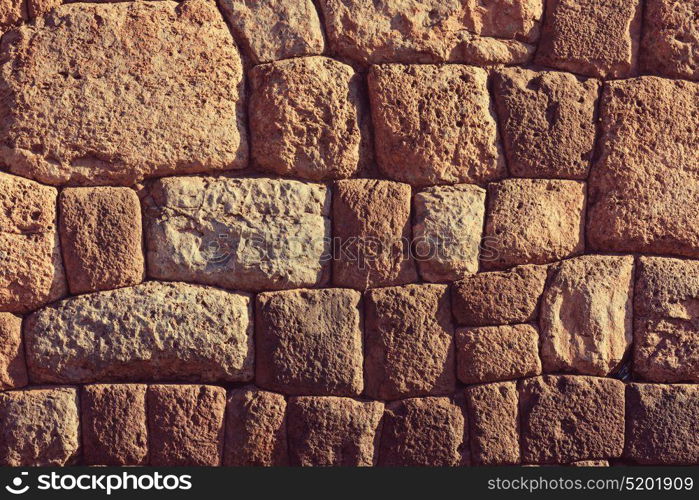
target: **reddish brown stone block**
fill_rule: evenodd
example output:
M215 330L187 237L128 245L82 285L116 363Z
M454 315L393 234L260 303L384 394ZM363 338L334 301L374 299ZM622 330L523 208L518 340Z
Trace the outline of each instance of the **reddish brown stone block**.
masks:
M26 369L24 348L21 334L22 322L21 318L12 314L0 312L0 390L4 390L18 388L28 384L27 369Z
M464 464L466 454L464 452L468 447L467 431L463 410L447 397L428 397L400 400L387 405L381 435L379 466L455 466Z
M96 384L85 386L81 393L81 412L83 452L84 462L89 465L146 465L148 453L148 435L146 409L146 398L147 386L139 384Z
M221 464L224 432L224 415L226 403L226 391L221 387L201 385L150 385L147 394L148 424L150 459L150 466L217 466Z
M499 465L518 464L520 460L520 436L518 406L518 395L515 381L472 386L467 388L465 393L468 412L468 418L471 455L474 463L482 465Z
M408 397L451 394L455 385L454 366L454 346L448 290L447 285L406 285L408 286L374 289L366 292L365 361L365 393L373 399L390 400Z
M620 380L583 376L544 376L522 380L519 385L522 444L522 458L525 463L554 464L563 464L581 460L615 458L622 454L624 443L625 414L624 407L624 385Z
M288 464L287 444L286 413L287 403L282 395L257 389L253 387L232 390L228 397L226 416L226 432L224 457L223 464L229 466L281 466Z
M410 185L387 181L367 179L336 181L333 193L333 230L336 252L333 262L333 283L337 286L343 286L362 290L375 287L406 284L417 280L415 265L409 254L411 192Z
M380 423L384 408L383 402L364 402L348 398L334 397L296 397L290 399L288 409L288 428L290 459L291 465L302 466L371 466L376 464L376 456L380 431Z

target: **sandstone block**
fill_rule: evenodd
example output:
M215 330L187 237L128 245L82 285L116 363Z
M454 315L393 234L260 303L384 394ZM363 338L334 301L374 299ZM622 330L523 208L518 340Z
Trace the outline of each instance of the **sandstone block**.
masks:
M484 246L488 251L481 251L481 262L484 269L500 269L522 264L544 264L582 253L584 248L585 183L579 181L536 179L509 179L488 185L488 200Z
M439 66L427 65L392 65L372 66L368 76L368 81L375 135L377 161L380 168L388 178L418 186L459 183L483 183L505 176L505 165L498 144L496 124L487 87L487 72L480 68L456 65Z
M254 64L282 59L318 54L324 51L324 42L323 33L318 15L312 0L222 0L220 4L223 14L233 30L236 41L242 45L247 55Z
M464 464L464 449L468 447L467 429L463 410L447 397L428 397L424 398L411 398L387 404L381 435L379 466L455 466Z
M699 386L684 384L671 385L657 384L634 384L628 385L626 400L627 427L625 457L641 464L670 465L696 465L699 461Z
M373 399L390 400L408 397L451 394L454 390L454 346L448 290L447 285L429 285L425 284L373 289L365 293L365 393Z
M22 0L2 0L0 3L0 32L13 25L19 24L20 23L27 19L27 4Z
M288 464L287 444L286 413L287 403L282 395L257 389L251 386L239 389L235 389L229 394L227 402L225 447L223 463L228 466L282 466Z
M150 465L155 467L176 466L217 466L221 464L224 432L224 415L226 403L226 391L221 387L202 385L150 385L147 392L148 426L150 449Z
M447 58L454 62L477 66L483 66L527 64L531 61L535 54L536 46L534 45L513 40L484 37L465 32L459 32L459 43Z
M352 177L359 168L362 138L361 125L361 84L359 75L349 66L329 58L319 56L286 60L254 67L251 72L250 124L253 162L257 168L269 172L314 180L322 180Z
M145 213L148 274L157 279L196 282L225 288L252 291L321 286L327 281L330 265L326 257L330 247L330 192L324 185L288 180L260 178L171 177L158 180L152 186Z
M206 0L187 0L181 3L171 2L74 3L63 5L36 20L6 34L0 71L0 114L5 117L0 128L0 162L14 172L49 184L94 185L130 185L146 177L242 168L247 164L247 149L242 98L244 81L241 60L228 28L214 3Z
M131 465L146 465L148 457L148 435L146 409L146 398L147 386L140 384L97 384L84 386L80 397L81 407L82 437L84 462L89 465L110 465L114 466ZM157 443L158 448L162 443Z
M181 283L148 282L137 286L70 298L37 311L25 319L24 331L30 378L36 383L72 383L149 380L246 381L253 378L253 349L251 307L249 295Z
M59 388L40 388L0 393L0 465L14 467L43 466L64 466L73 463L80 449L80 428L77 390L70 387Z
M496 72L494 79L494 94L509 171L515 177L583 179L587 177L593 152L596 130L595 108L599 90L599 81L591 79L582 80L571 74L559 72L538 72L517 68L508 68Z
M542 299L540 318L541 338L541 356L545 372L568 372L592 375L605 376L618 369L631 345L633 339L632 320L633 296L633 257L587 255L564 261L553 266L551 278Z
M47 303L58 299L65 295L67 291L56 223L56 190L25 179L0 172L0 311L23 313L31 311Z
M381 419L384 409L383 403L374 401L367 402L341 397L311 397L291 397L288 407L288 430L290 449L290 463L296 466L372 466L376 464Z
M522 441L522 458L525 463L561 464L581 460L615 458L621 455L624 445L624 385L620 380L583 376L545 376L522 380L519 385L519 393Z
M601 112L600 159L592 166L589 183L588 239L592 249L620 252L635 252L699 257L699 219L697 215L699 172L696 168L699 154L699 84L690 82L652 77L641 77L606 83L601 100Z
M508 325L457 329L456 334L457 366L458 379L467 384L492 382L502 380L515 379L540 374L542 369L539 357L539 332L531 325L521 324L519 325Z
M409 255L411 190L409 185L389 181L366 179L336 181L333 193L333 237L334 241L333 282L335 286L355 288L362 290L373 287L400 285L418 280L415 266Z
M547 0L546 9L546 21L544 22L536 62L542 65L581 74L603 78L622 78L629 75L635 71L640 31L641 4L640 0L610 0L602 2L598 0Z
M518 464L520 460L520 436L518 406L518 395L515 381L471 386L466 388L466 397L471 455L474 462L481 465L499 465Z
M28 384L28 380L25 359L24 349L21 332L22 320L21 318L12 314L0 312L0 390L4 390L18 388Z
M256 382L263 388L294 395L325 395L356 396L362 393L363 386L362 319L359 308L361 296L358 291L343 289L309 290L305 289L262 293L257 295L256 312Z
M452 311L458 324L468 326L487 326L531 322L537 318L539 300L543 292L547 274L547 266L525 265L503 272L486 272L464 277L463 279L454 283L452 287Z
M139 199L135 191L129 188L107 187L97 188L68 188L62 191L60 198L60 227L61 243L69 287L72 294L78 294L116 288L138 284L144 279L144 259L142 245L142 219Z

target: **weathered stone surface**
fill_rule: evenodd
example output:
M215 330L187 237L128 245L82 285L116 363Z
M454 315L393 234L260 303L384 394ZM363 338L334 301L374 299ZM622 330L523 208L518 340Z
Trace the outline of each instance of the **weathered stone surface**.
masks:
M61 0L27 0L27 11L29 19L34 19L65 3L68 3L77 0L67 0L64 2Z
M31 311L65 295L67 291L56 223L56 190L31 181L0 172L0 311L5 311L22 313Z
M73 383L138 380L245 381L253 378L253 346L250 296L201 286L178 283L148 282L137 286L75 297L48 306L25 318L24 329L29 372L31 381L45 383Z
M287 403L281 394L260 390L251 386L231 391L227 402L225 447L223 463L228 466L282 466L288 464L287 443L286 414Z
M674 78L699 79L699 3L692 0L645 0L644 25L640 56L641 69L647 72Z
M169 466L217 466L221 464L224 433L224 415L226 403L226 390L221 387L202 385L150 385L147 392L148 426L150 449L150 465L158 467Z
M522 442L522 458L525 463L562 464L580 460L612 458L621 456L624 445L624 385L620 380L583 376L545 376L527 379L520 382L519 389Z
M537 72L519 68L508 68L495 72L493 90L509 172L515 177L585 179L588 175L590 163L593 153L596 130L595 108L599 91L599 81L591 79L582 80L571 74L551 71Z
M146 396L147 386L139 384L97 384L85 386L80 393L83 453L84 462L89 465L147 465L148 451L148 435L146 409ZM156 442L154 446L158 447L162 444Z
M699 382L699 262L695 261L653 257L641 257L638 262L634 302L634 332L633 365L635 375L645 380L657 382Z
M371 466L376 464L381 420L385 404L376 401L368 402L339 397L311 397L291 397L288 407L288 432L290 448L290 465L301 466Z
M61 6L30 24L7 33L3 38L0 74L0 114L5 117L0 127L0 162L16 173L51 184L109 185L129 185L149 176L241 168L246 166L247 152L242 102L243 73L240 58L228 28L214 2L203 0L186 0L182 2L127 2L104 4L75 3Z
M464 184L452 186L438 186L425 189L414 196L415 215L413 224L414 254L421 275L424 280L434 282L452 281L478 271L478 258L485 211L485 190L473 185Z
M584 248L585 183L580 181L536 179L509 179L488 185L488 200L484 246L488 251L481 251L481 264L484 269L500 269L522 264L544 264L582 253Z
M334 241L333 278L334 285L360 289L409 283L417 280L415 265L409 254L411 193L410 185L395 182L367 179L336 181L333 192L333 235Z
M251 291L320 286L327 282L330 264L324 257L329 252L330 224L330 192L324 185L288 180L261 178L170 177L158 180L152 186L145 213L148 275L157 279L197 282L226 288Z
M62 191L59 199L61 244L67 278L71 293L76 294L110 289L139 284L144 278L144 260L142 244L142 219L140 202L135 191L129 188L107 187L97 188L68 188Z
M606 83L601 100L601 113L600 159L592 167L589 182L588 242L593 249L623 252L638 252L699 257L699 219L696 207L699 202L699 91L699 84L677 80L670 80L654 77L642 77Z
M465 456L464 450L468 448L468 434L463 410L447 397L427 397L406 399L388 404L385 412L381 435L379 466L455 466L464 464Z
M598 0L547 0L546 15L536 59L536 63L576 73L604 78L621 78L629 75L635 71L640 32L641 4L640 0L606 0L602 3Z
M484 66L526 64L530 62L535 54L536 46L518 41L478 36L465 32L459 32L460 43L451 53L449 57L450 61L477 66Z
M28 381L25 360L24 348L21 333L22 319L12 314L0 312L0 390L4 390L18 388L27 385Z
M80 440L78 398L76 389L68 387L40 388L0 393L0 465L16 467L21 466L60 466L72 464L79 452Z
M433 285L425 284L373 289L365 293L365 393L373 399L390 400L408 397L451 394L454 390L455 379L454 370L454 345L448 289L447 285Z
M255 166L263 171L315 180L334 179L352 177L359 168L362 138L360 118L361 114L361 84L359 75L349 66L329 58L317 56L282 61L256 66L251 70L250 126L252 146L252 158Z
M505 272L485 272L466 277L452 285L452 310L457 323L466 326L488 326L530 322L535 320L538 314L538 303L543 292L547 274L547 266L526 265L517 267Z
M359 306L361 295L358 291L343 289L330 289L312 290L304 289L262 293L257 295L255 311L256 319L256 381L259 386L287 394L353 396L361 394L363 387L362 321Z
M325 45L320 21L312 0L222 0L219 5L233 31L234 37L254 64L282 59L319 54L323 53Z
M27 6L24 0L2 0L0 3L0 33L10 26L18 24L27 18Z
M456 331L457 371L458 379L465 383L482 383L521 378L540 374L542 369L539 357L539 335L537 329L530 325L522 324L485 327L463 328Z
M699 461L699 386L686 384L676 385L650 384L634 384L628 385L626 403L627 427L625 457L641 464L672 465L696 465Z
M477 385L466 388L466 401L467 405L471 456L475 463L481 465L499 465L518 464L520 460L520 441L518 407L518 396L515 382L502 382L491 384Z
M485 3L472 0L465 2L457 0L405 0L376 3L370 0L320 0L330 46L334 52L341 56L365 64L388 62L419 63L464 62L462 47L464 40L476 35L533 42L538 37L539 21L543 12L543 0L530 0L514 2L503 0Z
M541 331L541 356L545 372L564 372L603 376L608 375L618 369L633 341L632 319L633 299L633 257L587 255L564 261L553 266L550 280L543 295L539 322Z
M487 72L480 68L457 65L436 66L432 65L390 65L372 66L368 76L368 83L376 141L377 164L388 178L418 186L461 182L470 183L483 183L505 176L505 167L497 139L497 128L487 87Z

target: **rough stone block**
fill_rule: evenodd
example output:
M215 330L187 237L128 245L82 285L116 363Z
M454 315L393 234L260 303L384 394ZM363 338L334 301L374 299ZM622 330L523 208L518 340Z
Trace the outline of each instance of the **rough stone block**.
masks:
M24 349L21 332L22 322L21 318L12 314L0 312L0 390L14 389L28 385L28 380L25 359Z

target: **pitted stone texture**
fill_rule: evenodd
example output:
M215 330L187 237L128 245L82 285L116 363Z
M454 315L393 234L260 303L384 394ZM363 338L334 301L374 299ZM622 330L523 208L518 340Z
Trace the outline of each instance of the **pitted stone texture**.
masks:
M62 466L72 464L79 453L80 441L78 398L76 389L68 387L40 388L0 393L0 465L13 467L42 466Z
M365 295L365 393L373 399L390 400L408 397L451 394L454 390L455 381L454 370L454 346L448 286L431 284L371 289Z
M415 213L413 227L413 235L417 264L423 279L432 282L444 282L457 280L465 275L476 273L479 265L478 258L485 211L485 190L473 185L464 184L452 186L438 186L425 189L414 196Z
M144 276L144 266L141 206L136 192L129 188L99 187L97 188L68 188L62 191L59 199L61 244L69 287L72 294L78 294L135 285L141 282Z
M481 252L481 264L484 269L500 269L522 264L544 264L582 253L584 248L585 183L571 180L523 179L509 179L488 185L488 203L483 246L487 249Z
M640 0L547 0L545 20L535 63L575 73L603 78L621 78L631 75L635 70L640 33L641 4Z
M320 21L312 0L222 0L219 4L226 19L232 28L235 40L242 46L250 60L255 64L277 60L310 55L321 54L325 45Z
M148 425L150 456L150 465L155 467L176 466L217 466L221 464L224 432L224 415L226 403L226 390L221 387L201 385L150 385L147 392Z
M531 42L537 38L543 7L543 0L529 0L518 2L499 0L484 5L483 2L451 0L398 0L377 3L370 0L320 0L330 47L337 55L354 60L364 65L388 62L414 63L463 62L466 55L463 51L464 40L478 35ZM519 42L508 40L512 46Z
M5 117L0 128L0 161L15 173L51 184L92 185L128 185L150 176L243 168L248 160L242 102L243 72L239 55L228 29L214 2L203 0L187 0L181 3L166 1L98 4L80 3L63 5L27 25L7 33L3 39L0 75L0 114Z
M287 444L286 413L287 403L281 394L260 390L254 387L246 387L231 391L227 403L225 448L223 462L225 466L283 466L288 464Z
M693 0L645 0L643 37L640 54L640 66L646 72L673 78L682 78L694 80L699 79L699 3Z
M633 365L635 375L645 380L656 382L699 382L699 262L695 261L654 257L640 257L638 264L634 303L634 334Z
M0 33L4 32L9 27L20 23L27 19L27 5L24 0L0 0Z
M61 256L58 232L56 226L56 190L25 179L0 172L0 311L23 313L34 310L49 302L59 299L67 293L67 288Z
M458 183L483 183L505 176L504 160L498 145L497 128L487 87L487 73L484 69L458 65L435 66L431 65L403 65L392 64L372 67L368 75L368 83L376 141L377 164L388 178L418 186Z
M636 252L699 257L699 219L696 208L699 199L699 84L678 80L670 80L654 77L641 77L628 80L608 82L603 92L600 111L601 135L599 140L600 158L592 167L589 183L588 240L592 249L619 252Z
M381 420L385 404L376 401L368 402L339 397L311 397L290 398L288 409L288 429L291 466L371 466L376 465Z
M252 178L171 177L157 180L151 188L145 212L148 275L157 279L196 282L225 288L252 291L321 286L327 282L330 264L323 257L329 251L330 227L330 191L323 185L282 179Z
M449 57L450 61L477 66L484 66L526 64L534 57L536 46L518 41L478 36L465 32L458 33L460 43L452 52Z
M361 77L349 66L329 58L317 56L293 59L256 66L251 70L250 126L252 146L252 158L255 166L262 171L314 180L325 180L352 177L358 170L362 151L361 96Z
M368 179L336 181L333 191L333 236L336 251L333 261L333 283L337 286L354 288L362 290L374 287L406 284L417 280L415 265L409 254L411 230L410 222L411 190L409 185L388 181Z
M555 373L561 372L605 376L618 369L631 345L633 338L632 311L633 307L633 257L587 255L564 261L553 266L550 279L543 296L539 321L541 330L541 354L544 371Z
M291 395L318 395L359 396L363 388L362 320L359 308L361 294L355 290L341 289L309 290L305 289L262 293L257 295L255 311L256 317L256 381L261 387Z
M683 384L674 385L654 384L634 384L628 385L626 402L627 427L625 457L640 464L659 465L697 465L699 461L699 386Z
M379 461L379 466L453 466L464 465L467 456L468 440L464 411L450 399L445 397L428 397L424 398L411 398L387 404L382 428Z
M18 388L27 385L28 381L25 360L24 348L21 334L22 318L9 313L0 312L0 390L4 390Z
M161 380L222 381L235 382L251 380L253 376L253 349L251 306L249 295L181 283L148 282L138 286L74 297L43 308L25 319L24 329L29 372L32 382L49 383L73 383L119 381Z
M69 3L76 0L67 0L64 2L61 0L27 0L27 11L29 19L34 19L65 3ZM103 0L97 0L100 1L105 1Z
M535 320L538 315L538 303L543 292L547 274L547 266L526 265L517 267L505 272L487 272L468 276L452 285L452 310L457 323L466 326L489 326L530 322Z
M539 357L539 333L533 326L525 324L519 325L508 325L457 329L456 334L457 371L458 379L467 384L493 382L503 380L516 379L541 374L542 369Z
M148 451L148 435L146 409L146 398L147 386L138 384L96 384L84 386L80 396L83 451L84 462L89 465L109 465L113 466L130 465L147 465ZM155 443L158 448L162 443Z
M571 74L558 72L536 72L519 68L509 68L495 72L493 92L498 113L504 148L507 155L509 172L515 177L583 179L587 177L593 152L596 130L595 108L599 91L599 81L591 79L582 80Z
M520 460L520 441L518 407L518 396L515 382L502 382L498 383L470 386L465 390L468 413L469 434L472 460L478 465L505 465L518 464Z
M613 458L621 456L624 445L625 414L624 405L624 385L620 380L583 376L543 376L520 381L519 388L522 442L522 458L525 463L562 464L580 460Z

